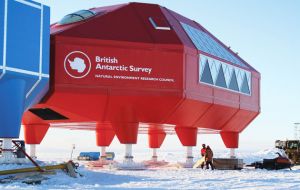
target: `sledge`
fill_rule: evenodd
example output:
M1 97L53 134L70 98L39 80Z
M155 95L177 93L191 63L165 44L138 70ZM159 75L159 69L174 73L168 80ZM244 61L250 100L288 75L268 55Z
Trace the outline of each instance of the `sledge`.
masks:
M246 166L251 167L255 167L255 169L260 169L275 170L286 169L290 169L291 171L291 166L292 168L294 164L292 162L289 158L283 156L279 153L277 153L278 155L278 157L273 159L263 159L262 163L261 161L255 162L249 165Z
M194 169L199 167L203 164L205 163L205 157L203 157L197 161L193 166Z
M243 169L244 163L243 164L243 159L233 158L214 158L213 161L214 168L218 170L239 170Z
M60 169L66 172L70 177L74 177L75 179L77 176L77 174L76 169L80 166L76 163L71 162L73 161L69 161L69 162L56 165L34 167L28 168L13 169L9 170L4 170L0 171L0 176L2 175L21 174L34 172L38 172L43 173L55 170L59 170Z

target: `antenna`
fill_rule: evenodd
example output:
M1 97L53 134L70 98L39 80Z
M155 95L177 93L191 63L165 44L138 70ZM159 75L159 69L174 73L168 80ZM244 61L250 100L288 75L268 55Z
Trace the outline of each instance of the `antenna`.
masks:
M297 123L294 123L294 136L295 140L300 140L300 123L299 122L295 122Z
M75 144L72 144L72 147L70 159L71 161L73 157L73 152L75 148Z

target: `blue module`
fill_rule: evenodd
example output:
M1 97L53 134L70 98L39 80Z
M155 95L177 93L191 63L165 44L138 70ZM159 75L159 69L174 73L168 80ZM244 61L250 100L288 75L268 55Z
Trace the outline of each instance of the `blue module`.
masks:
M49 86L49 79L50 23L50 8L30 0L1 0L0 3L0 138L18 138L20 131L21 121L24 111L28 109L41 100L48 90Z
M100 152L81 152L79 156L80 157L84 158L88 158L88 160L98 160L100 156Z

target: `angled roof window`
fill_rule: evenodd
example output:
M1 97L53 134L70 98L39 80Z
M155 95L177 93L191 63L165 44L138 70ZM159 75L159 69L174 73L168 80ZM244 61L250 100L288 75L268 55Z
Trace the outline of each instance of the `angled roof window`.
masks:
M62 19L57 23L61 25L69 24L85 20L96 15L93 11L87 10L82 10L75 12L67 15Z
M187 34L198 50L202 51L211 55L213 55L220 58L230 62L234 64L248 68L242 61L236 55L231 52L220 43L207 33L197 28L191 26L187 24L181 22L181 24L183 28Z

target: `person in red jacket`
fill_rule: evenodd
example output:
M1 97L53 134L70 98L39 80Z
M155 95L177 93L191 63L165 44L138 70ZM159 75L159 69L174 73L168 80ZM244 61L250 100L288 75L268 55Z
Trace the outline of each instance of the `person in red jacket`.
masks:
M202 144L201 155L203 158L206 154L206 145L204 144ZM204 167L205 162L204 161L201 165L202 170Z
M202 157L205 156L206 150L206 145L204 144L202 144L201 155Z

